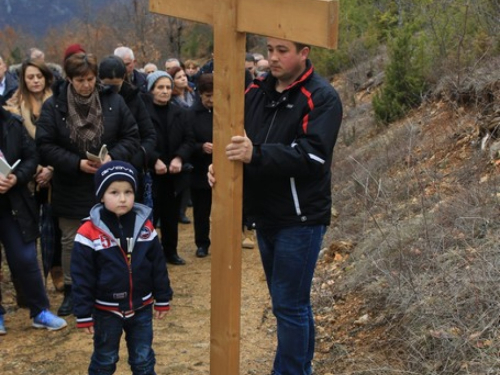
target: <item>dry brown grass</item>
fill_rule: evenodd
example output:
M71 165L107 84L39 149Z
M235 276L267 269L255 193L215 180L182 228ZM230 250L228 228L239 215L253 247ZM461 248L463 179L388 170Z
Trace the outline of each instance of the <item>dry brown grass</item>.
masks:
M316 275L314 299L319 320L319 356L317 366L319 373L352 374L500 374L500 332L499 328L500 296L499 216L500 210L499 171L487 153L480 152L475 121L482 108L477 105L461 107L454 103L437 102L425 104L406 119L383 130L373 128L349 144L340 143L336 150L333 171L333 194L334 208L338 214L326 236L326 244L342 241L354 244L347 257L330 257L327 250ZM364 119L351 119L348 112L346 119L347 128L353 120L358 126Z

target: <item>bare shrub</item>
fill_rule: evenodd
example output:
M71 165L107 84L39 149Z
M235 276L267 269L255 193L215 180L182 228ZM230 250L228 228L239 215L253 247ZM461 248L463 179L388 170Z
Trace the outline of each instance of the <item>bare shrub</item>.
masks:
M468 105L476 107L481 107L489 104L490 100L492 86L492 82L498 82L500 79L500 59L496 58L485 61L479 61L477 66L473 69L467 70L465 75L463 75L459 81L455 76L447 75L443 75L432 91L431 97L435 100L443 99L461 105Z
M324 336L323 340L330 340L329 348L331 357L324 359L323 365L341 362L346 373L387 374L401 373L438 375L473 374L495 374L500 372L499 341L500 283L499 228L500 195L498 189L500 178L494 167L472 142L471 125L473 116L442 116L430 107L418 111L412 119L400 123L345 153L341 151L334 168L332 195L338 217L324 238L327 243L344 239L356 244L347 261L329 269L327 273L318 273L315 282L315 304L321 314L330 313L334 322L339 307L355 295L362 295L363 301L355 310L356 317L368 313L369 319L365 326L357 326L348 320L352 343ZM377 340L364 343L362 352L353 353L364 334ZM370 348L386 355L371 356Z

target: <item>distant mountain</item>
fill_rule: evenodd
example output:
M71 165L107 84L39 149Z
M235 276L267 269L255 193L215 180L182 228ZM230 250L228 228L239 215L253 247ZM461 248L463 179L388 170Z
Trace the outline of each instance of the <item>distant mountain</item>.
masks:
M100 8L109 4L110 0L0 0L0 29L8 25L17 29L21 29L25 32L39 36L43 36L49 28L61 26L65 24L72 19L82 17L90 12L94 12Z

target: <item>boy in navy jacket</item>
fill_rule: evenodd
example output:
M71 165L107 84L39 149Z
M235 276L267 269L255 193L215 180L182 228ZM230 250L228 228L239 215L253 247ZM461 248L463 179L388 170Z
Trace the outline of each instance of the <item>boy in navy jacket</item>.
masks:
M162 319L169 309L169 301L173 294L170 284L163 252L154 227L148 218L151 209L134 201L137 185L137 175L133 166L128 163L119 161L112 161L102 165L95 174L96 197L100 203L92 208L90 215L79 229L75 241L71 263L71 273L73 285L74 312L78 328L86 329L90 334L94 334L94 350L89 368L89 374L111 374L115 372L122 332L125 331L129 356L129 361L133 374L154 374L155 356L152 348L153 332L152 326L153 306L155 318Z

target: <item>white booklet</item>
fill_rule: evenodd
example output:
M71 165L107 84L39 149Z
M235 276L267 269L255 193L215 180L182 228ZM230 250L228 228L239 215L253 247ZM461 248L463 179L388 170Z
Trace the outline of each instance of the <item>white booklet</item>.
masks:
M105 159L108 154L108 150L106 144L103 144L101 148L98 155L96 155L87 151L86 154L87 158L91 161L103 163Z
M6 158L0 157L0 174L1 174L5 177L7 177L17 166L21 161L19 158L13 165L11 165L4 159Z

